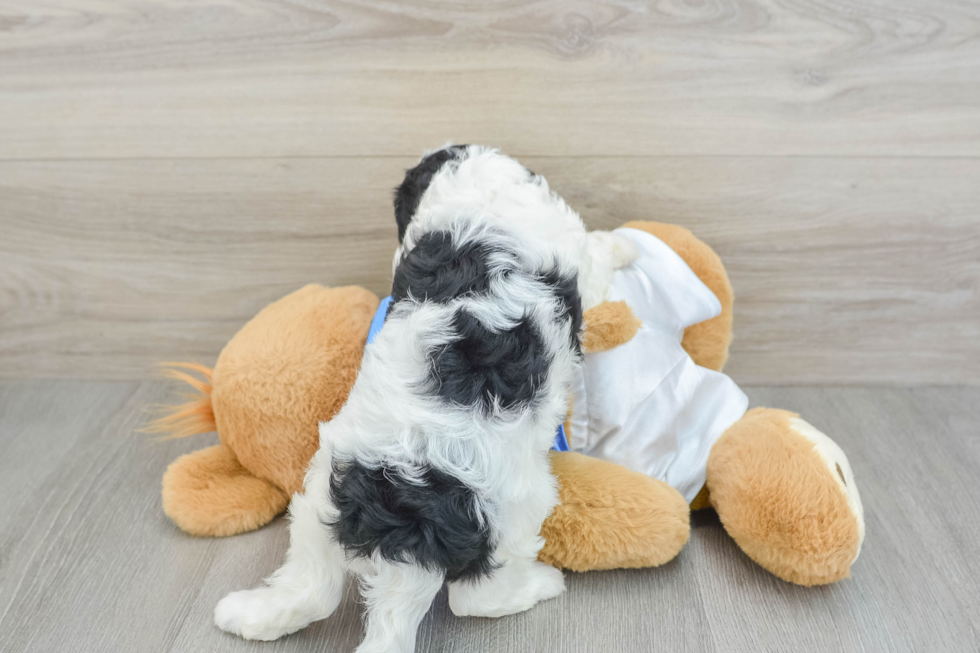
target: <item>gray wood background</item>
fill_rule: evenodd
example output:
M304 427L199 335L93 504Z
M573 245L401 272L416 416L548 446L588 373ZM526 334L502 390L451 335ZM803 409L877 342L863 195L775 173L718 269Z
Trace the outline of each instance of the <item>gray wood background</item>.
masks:
M0 2L0 377L144 379L155 361L192 358L211 363L225 341L263 305L308 282L362 285L380 294L387 290L394 233L389 191L422 150L451 140L497 144L546 176L595 229L635 219L670 221L689 227L721 253L736 290L736 336L729 371L742 384L980 383L980 2L963 0L636 0L448 3L255 0L53 0L42 3Z

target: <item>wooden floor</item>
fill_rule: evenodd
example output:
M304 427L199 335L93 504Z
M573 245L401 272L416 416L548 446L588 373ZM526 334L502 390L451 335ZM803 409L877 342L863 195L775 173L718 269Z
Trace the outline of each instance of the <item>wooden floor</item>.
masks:
M851 578L829 587L805 589L782 582L755 565L730 541L714 514L694 514L692 539L676 560L659 569L568 574L567 594L520 615L495 620L454 618L442 593L421 627L418 652L704 652L729 653L863 651L967 652L980 650L980 490L976 480L980 459L980 389L948 387L906 389L781 388L747 388L753 404L780 405L800 412L839 441L851 460L866 509L867 539ZM282 518L259 532L227 539L197 539L184 535L162 514L158 482L167 464L179 454L210 444L211 437L158 443L134 432L146 404L165 400L168 390L158 382L36 382L0 385L0 619L0 649L3 653L207 651L352 651L362 633L357 593L348 591L336 615L275 643L249 643L221 632L211 624L211 609L225 592L254 585L280 563L289 540Z

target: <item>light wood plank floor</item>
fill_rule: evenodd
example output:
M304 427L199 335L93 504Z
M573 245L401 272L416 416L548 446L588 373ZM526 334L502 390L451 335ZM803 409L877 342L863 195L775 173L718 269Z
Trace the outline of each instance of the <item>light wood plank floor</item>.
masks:
M748 387L752 404L781 406L801 412L845 447L857 476L867 515L867 539L851 578L829 587L807 589L781 582L756 566L734 546L712 512L694 514L692 540L676 560L659 569L568 574L568 593L526 613L497 620L454 618L442 593L421 627L418 652L528 651L716 652L721 653L864 651L967 652L980 648L980 488L975 481L980 459L980 389L957 387L890 389ZM279 564L289 540L282 518L259 532L227 539L194 539L177 530L160 511L159 480L167 464L180 454L211 443L212 437L159 443L134 433L145 405L167 399L170 388L149 381L33 381L0 386L0 651L11 653L77 651L351 651L361 636L360 608L350 587L336 615L275 643L249 643L218 631L210 622L213 605L225 592L254 585Z

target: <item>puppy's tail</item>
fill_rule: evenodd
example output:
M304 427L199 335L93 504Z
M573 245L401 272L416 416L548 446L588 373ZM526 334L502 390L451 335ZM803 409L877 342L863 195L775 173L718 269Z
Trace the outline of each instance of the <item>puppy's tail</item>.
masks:
M152 434L162 434L164 439L183 438L215 431L216 425L211 398L213 369L196 363L165 362L159 364L161 375L165 378L181 381L192 387L197 392L185 395L187 402L177 405L161 405L151 406L147 409L158 416L139 431ZM198 373L203 379L191 375L187 371Z

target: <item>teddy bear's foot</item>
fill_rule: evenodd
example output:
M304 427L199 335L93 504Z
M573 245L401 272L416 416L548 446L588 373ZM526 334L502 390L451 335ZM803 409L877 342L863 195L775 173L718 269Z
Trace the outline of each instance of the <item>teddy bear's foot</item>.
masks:
M790 419L790 425L794 430L812 443L814 448L836 480L840 481L839 487L843 491L848 502L848 506L857 521L859 530L859 540L852 564L860 553L860 549L865 535L864 512L854 475L848 460L842 449L829 437L801 418L795 417Z
M864 535L863 511L852 471L844 453L830 438L794 414L783 410L761 408L750 411L715 443L709 459L707 481L711 501L728 533L753 560L780 578L801 585L828 584L849 576L851 566L859 554Z
M222 443L180 457L169 466L163 478L163 507L166 514L183 530L193 535L204 536L229 536L261 527L285 510L289 501L287 494L267 481L256 477L241 465L232 450Z

